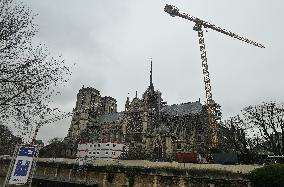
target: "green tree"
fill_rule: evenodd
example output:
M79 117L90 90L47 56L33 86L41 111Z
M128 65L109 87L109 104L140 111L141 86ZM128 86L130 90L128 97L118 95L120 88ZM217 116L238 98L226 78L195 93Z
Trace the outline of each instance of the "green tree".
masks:
M60 158L65 157L66 146L67 146L63 141L62 143L62 138L56 137L54 137L48 141L49 144L43 147L40 151L40 152L39 156L41 157L56 158Z
M251 180L254 187L283 187L284 185L284 165L282 164L273 164L275 165L270 165L260 168L256 169L249 173L248 177Z

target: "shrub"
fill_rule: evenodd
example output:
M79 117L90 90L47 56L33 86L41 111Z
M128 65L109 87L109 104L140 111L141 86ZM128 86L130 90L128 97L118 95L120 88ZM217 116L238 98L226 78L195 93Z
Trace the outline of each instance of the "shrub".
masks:
M275 164L271 165L265 166L261 168L258 168L249 173L249 175L248 176L252 183L254 187L283 187L284 185L284 164Z
M109 165L110 166L106 166L106 171L107 175L106 178L109 183L112 183L114 178L114 174L113 170L114 170L113 166Z

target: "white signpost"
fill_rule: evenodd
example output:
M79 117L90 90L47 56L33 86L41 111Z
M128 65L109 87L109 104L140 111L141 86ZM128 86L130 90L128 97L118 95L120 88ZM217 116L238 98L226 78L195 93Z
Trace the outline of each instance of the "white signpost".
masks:
M9 180L8 184L26 184L28 181L33 164L34 159L36 154L36 146L20 146L17 152L17 153L13 166L12 165L13 168L10 174L10 176L8 176L8 180Z

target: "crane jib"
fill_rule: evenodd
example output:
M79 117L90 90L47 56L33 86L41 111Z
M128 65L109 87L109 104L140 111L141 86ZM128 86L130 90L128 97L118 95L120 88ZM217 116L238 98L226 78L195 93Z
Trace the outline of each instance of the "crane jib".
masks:
M196 24L201 25L205 28L208 28L224 34L242 41L253 45L261 48L265 48L265 46L261 44L246 38L240 36L232 32L225 29L223 29L220 27L215 26L215 25L198 18L195 17L185 13L179 13L179 9L177 7L170 5L166 5L164 9L164 10L172 16L178 16L185 19L189 20L196 23Z

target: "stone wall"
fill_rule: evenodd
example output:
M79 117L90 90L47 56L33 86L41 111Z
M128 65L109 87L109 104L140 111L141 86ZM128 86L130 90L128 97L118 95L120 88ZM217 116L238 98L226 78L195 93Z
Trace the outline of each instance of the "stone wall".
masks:
M178 186L183 187L188 186L201 187L225 187L229 186L236 187L242 187L249 186L249 182L246 178L246 174L257 167L250 165L228 165L206 164L185 164L179 163L139 161L101 162L96 162L82 167L77 165L75 160L69 159L60 160L40 159L37 165L36 175L39 176L49 177L67 180L78 181L85 183L96 182L100 186L104 187L123 186L144 187L151 186L163 187ZM4 176L9 163L8 161L2 162L0 164L0 175Z

